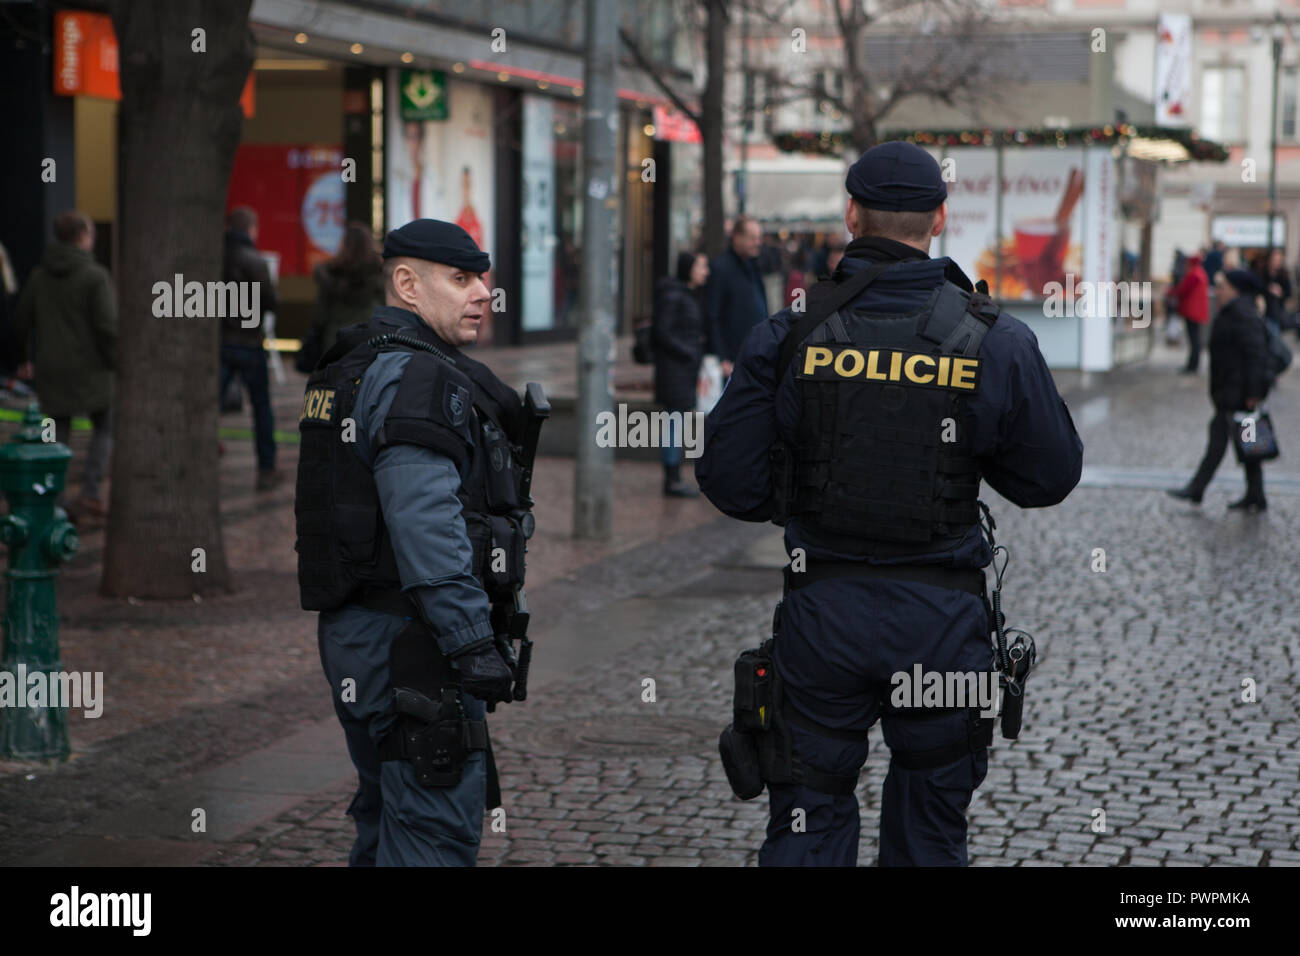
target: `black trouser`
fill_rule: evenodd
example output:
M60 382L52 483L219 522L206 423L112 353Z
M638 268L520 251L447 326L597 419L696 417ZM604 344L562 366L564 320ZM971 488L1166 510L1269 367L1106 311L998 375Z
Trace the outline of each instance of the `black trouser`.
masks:
M1201 324L1183 316L1185 324L1189 347L1189 354L1186 368L1190 371L1196 371L1199 366L1201 351Z
M1189 488L1198 497L1203 495L1226 451L1231 437L1231 429L1237 427L1232 420L1233 410L1217 409L1209 424L1207 448ZM1259 460L1243 464L1247 485L1246 499L1261 503L1265 501L1262 477L1262 464Z

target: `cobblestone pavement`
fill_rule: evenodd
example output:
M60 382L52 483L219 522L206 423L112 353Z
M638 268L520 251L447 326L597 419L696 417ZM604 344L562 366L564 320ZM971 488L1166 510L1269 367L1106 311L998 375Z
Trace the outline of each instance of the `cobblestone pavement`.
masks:
M1271 509L1258 517L1224 511L1243 486L1230 456L1200 509L1169 499L1159 489L1187 480L1199 457L1210 412L1203 378L1175 376L1176 354L1161 350L1151 362L1067 391L1087 447L1085 483L1059 508L1023 512L985 492L1012 557L1004 594L1009 621L1036 634L1041 662L1029 685L1026 728L1017 743L995 740L989 774L970 807L971 857L975 865L1295 865L1300 861L1300 731L1296 695L1300 615L1291 580L1300 511L1300 386L1290 381L1270 400L1285 457L1265 467ZM568 635L565 667L536 682L528 704L502 707L492 719L505 799L504 833L486 817L480 863L499 865L752 865L766 820L765 800L743 803L732 798L716 754L716 735L728 718L733 657L765 636L779 589L780 537L774 528L721 520L703 503L658 501L654 466L621 462L617 542L607 546L571 543L564 535L570 474L558 460L538 482L558 516L529 558L540 668ZM287 493L268 500L246 493L227 503L240 594L198 605L136 606L94 599L92 559L70 568L64 666L128 668L99 726L73 725L77 760L26 783L18 768L0 766L0 861L21 862L6 835L67 836L94 815L150 798L167 784L307 726L332 727L309 616L294 609ZM192 859L211 865L339 865L354 838L345 810L354 782L341 777L244 831L206 840ZM861 863L874 864L886 752L877 729L858 792L862 808ZM222 465L251 481L251 455ZM647 677L654 681L654 702L643 699ZM1258 699L1242 701L1247 677Z
M1274 481L1268 514L1251 517L1225 511L1227 497L1241 494L1239 471L1229 458L1200 510L1168 498L1159 489L1185 480L1197 462L1209 411L1204 379L1174 376L1178 356L1162 349L1148 364L1114 374L1102 389L1077 394L1071 405L1084 435L1092 480L1057 508L1023 512L985 491L1013 557L1003 597L1010 621L1037 636L1041 662L1029 685L1026 728L1018 742L995 741L988 777L969 808L971 860L974 865L1295 865L1300 863L1300 721L1297 712L1300 622L1293 579L1299 501L1294 453L1265 469ZM728 717L731 665L737 652L763 638L779 588L774 570L779 554L768 532L756 546L696 568L690 581L645 580L641 595L665 617L664 628L617 655L597 660L493 718L506 805L502 833L486 821L481 864L737 865L754 863L765 823L765 800L743 803L732 798L716 754L716 734ZM208 864L287 865L341 861L353 838L345 811L352 784L343 783L209 856ZM861 863L874 863L886 753L877 727L858 793L862 808ZM1296 448L1300 405L1292 382L1270 400L1283 448ZM1117 484L1106 477L1116 467L1139 479ZM644 678L655 680L655 702L643 700ZM1250 681L1257 700L1242 700Z

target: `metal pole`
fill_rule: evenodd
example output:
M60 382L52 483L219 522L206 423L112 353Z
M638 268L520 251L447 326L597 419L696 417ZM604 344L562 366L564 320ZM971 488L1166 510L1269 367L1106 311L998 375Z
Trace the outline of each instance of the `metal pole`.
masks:
M615 275L612 234L616 187L614 165L617 118L614 77L619 5L602 0L586 0L586 48L584 62L584 129L583 152L584 212L580 307L578 313L578 385L573 530L577 538L608 538L612 535L613 443L601 448L597 443L600 423L613 414L611 384L614 332ZM616 429L606 427L603 431L617 437Z
M736 185L736 192L738 216L744 217L746 213L747 185L747 162L750 115L750 90L747 54L748 20L743 7L740 11L741 25L741 61L742 117L740 141L740 163Z
M1268 261L1274 248L1274 223L1276 212L1277 135L1280 61L1282 50L1281 17L1279 12L1273 28L1272 49L1273 58L1270 151L1269 207L1267 231L1267 249L1265 267L1266 275L1268 268Z

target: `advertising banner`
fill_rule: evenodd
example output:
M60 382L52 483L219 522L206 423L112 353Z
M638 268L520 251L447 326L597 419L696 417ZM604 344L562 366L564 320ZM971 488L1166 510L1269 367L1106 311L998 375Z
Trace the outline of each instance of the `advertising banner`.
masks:
M1154 91L1155 121L1158 126L1190 126L1188 102L1191 91L1192 36L1192 17L1187 13L1159 13L1157 21Z
M386 217L389 230L417 218L434 218L455 222L465 228L483 250L493 254L494 188L493 108L489 90L480 84L448 81L447 99L452 106L445 121L403 120L397 107L398 85L391 82L387 129ZM396 81L398 71L392 70L389 78Z
M54 93L61 95L82 95L121 101L119 74L118 46L110 15L80 11L63 11L55 13L54 46ZM250 71L241 94L240 105L245 117L253 117L255 108L254 74Z
M951 257L973 280L986 279L993 295L1006 299L1041 300L1048 282L1064 282L1067 272L1078 276L1082 267L1083 225L1079 208L1085 185L1082 147L1004 150L1001 189L1001 223L998 229L997 152L990 147L951 148L945 155L953 178L947 183L949 216L942 246L943 254Z
M258 248L279 254L281 275L308 276L316 264L336 254L341 243L344 227L344 186L340 172L342 150L337 145L240 145L237 151L228 191L227 210L236 206L249 206L259 215Z

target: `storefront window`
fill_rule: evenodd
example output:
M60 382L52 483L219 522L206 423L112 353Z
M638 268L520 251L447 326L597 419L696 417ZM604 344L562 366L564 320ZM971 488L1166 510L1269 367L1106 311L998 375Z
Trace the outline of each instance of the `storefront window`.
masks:
M582 214L581 165L582 116L580 105L532 94L524 96L522 219L522 330L527 333L575 329L581 260Z

